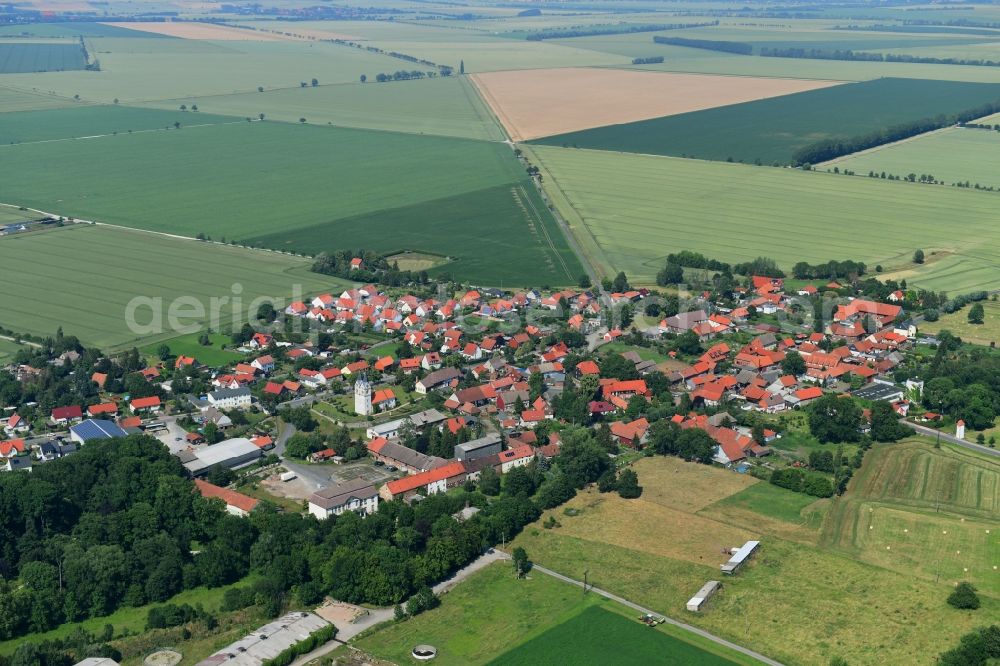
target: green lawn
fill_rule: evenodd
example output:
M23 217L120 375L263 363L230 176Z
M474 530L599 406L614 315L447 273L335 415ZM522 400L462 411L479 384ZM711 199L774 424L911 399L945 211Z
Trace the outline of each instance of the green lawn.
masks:
M1000 95L1000 84L887 78L860 83L849 84L642 121L584 130L535 140L538 144L677 156L691 156L704 159L788 164L796 151L821 140L859 136L907 122L955 113L995 101Z
M210 366L217 367L243 360L245 356L237 352L223 349L232 345L230 336L218 333L213 333L209 335L211 345L205 347L197 342L202 333L195 333L174 338L164 343L153 344L143 348L141 352L145 355L158 358L158 347L162 344L167 344L173 356L187 356L196 358L198 362Z
M246 319L250 300L263 295L290 302L297 288L304 294L343 287L344 282L308 271L309 261L272 252L256 251L185 240L108 226L75 225L49 231L21 234L0 239L0 260L6 271L7 287L0 295L0 306L4 311L4 325L13 330L40 335L52 335L60 326L86 343L107 348L147 345L193 331L176 331L169 323L172 303L181 325L210 326L216 331ZM233 289L241 290L239 308L234 316L234 302L220 303L218 322L211 323L212 297L233 299ZM134 313L138 329L132 331L125 320L128 304L136 298L159 300L143 301ZM193 300L206 310L203 315L188 317ZM153 308L162 314L162 326L154 325ZM38 257L45 257L42 271Z
M804 514L805 509L816 502L816 498L805 494L784 489L767 482L761 482L750 486L735 494L721 500L711 507L737 507L745 509L794 524L810 524L816 527L823 516L819 513Z
M0 363L6 363L19 351L25 347L21 346L10 340L4 339L0 339Z
M993 261L1000 250L1000 234L995 225L996 194L830 174L670 158L535 146L530 148L534 163L542 167L548 192L569 222L584 251L606 276L624 270L633 283L652 283L669 253L687 249L728 262L747 261L759 256L771 257L788 270L797 261L819 262L848 258L892 267L910 267L914 249L949 251L962 267L931 260L907 278L910 284L957 293L999 286ZM884 235L879 243L857 242L878 227Z
M965 182L1000 188L1000 132L966 128L951 127L943 130L832 161L824 164L822 169L854 170L860 177L867 177L870 172L892 174L903 178L912 173L918 175L929 174L948 185Z
M204 233L216 239L249 241L262 246L313 254L326 250L365 248L388 252L409 249L451 256L456 260L435 270L482 284L574 284L582 269L509 148L505 145L462 139L354 129L243 121L238 123L104 137L85 141L64 141L7 146L2 154L19 165L0 182L0 199L77 217L188 236ZM89 109L71 109L52 113L90 113ZM149 110L156 117L166 112Z
M159 101L150 104L163 108L178 108L180 104L197 104L199 111L241 117L264 113L267 119L296 123L304 116L310 123L449 136L498 141L504 139L500 129L468 80L460 77L440 78L386 83L357 83L277 90L230 95Z
M711 653L659 631L653 631L636 620L592 605L570 619L489 662L490 666L536 666L540 664L589 663L655 664L685 666L718 666L731 665L736 662Z
M149 609L164 604L154 603L134 608L123 608L110 615L62 625L47 632L33 634L13 640L0 642L0 655L11 655L23 641L37 642L65 637L78 628L91 632L99 633L107 623L114 627L116 637L126 632L133 634L144 632ZM225 591L231 587L244 586L255 581L256 575L251 575L231 585L215 588L200 587L183 591L163 603L196 605L200 603L207 612L219 612Z
M652 361L659 363L671 360L669 356L660 353L654 349L630 345L624 343L614 342L602 345L599 349L602 354L634 352L638 354L641 359L645 361Z

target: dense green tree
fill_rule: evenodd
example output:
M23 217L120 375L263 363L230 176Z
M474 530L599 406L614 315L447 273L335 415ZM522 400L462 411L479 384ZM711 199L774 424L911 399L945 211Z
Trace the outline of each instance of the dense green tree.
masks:
M955 588L949 596L947 600L948 604L959 609L974 610L979 608L981 604L976 588L968 582L960 582Z
M812 433L820 442L850 442L857 441L860 435L861 410L853 399L848 397L841 397L835 394L829 394L815 400L807 409L809 426Z

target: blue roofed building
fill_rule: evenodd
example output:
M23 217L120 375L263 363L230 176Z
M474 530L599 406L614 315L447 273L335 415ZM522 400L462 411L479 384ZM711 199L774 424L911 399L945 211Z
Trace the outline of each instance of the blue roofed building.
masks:
M129 433L114 422L109 420L103 420L89 419L75 425L70 428L70 434L72 440L81 444L85 444L89 441L99 440L122 437L126 437Z

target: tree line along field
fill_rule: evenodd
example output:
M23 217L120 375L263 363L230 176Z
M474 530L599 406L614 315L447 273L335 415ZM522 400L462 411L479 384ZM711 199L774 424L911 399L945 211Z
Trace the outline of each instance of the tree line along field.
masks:
M8 88L0 87L0 113L4 113L57 108L64 108L69 106L80 105L80 103L70 98L64 98L53 95L32 93Z
M1000 188L1000 132L973 128L950 127L945 129L844 157L823 164L821 168L828 170L836 167L842 170L850 170L861 176L866 176L871 172L878 174L884 173L904 177L912 173L916 175L929 174L947 185L967 182L971 185L979 184L985 187Z
M632 663L687 664L694 666L721 666L725 664L755 664L754 660L683 631L662 626L652 630L632 617L633 612L594 594L583 595L580 589L539 573L531 574L527 579L515 580L509 563L500 562L489 565L443 596L441 606L402 623L389 625L358 640L355 646L367 653L399 664L412 662L410 652L416 644L428 643L438 648L437 662L444 664L543 664L566 663L573 658L581 658L585 664L599 660L614 663L632 657L640 660ZM606 652L613 644L618 650L613 654Z
M687 249L729 262L748 261L759 256L771 257L787 270L798 261L818 262L848 258L887 268L909 265L915 249L948 251L950 259L963 261L960 268L952 261L929 261L909 282L949 291L976 285L996 286L997 278L991 259L1000 248L1000 233L995 224L995 193L803 171L639 155L533 146L529 150L533 162L543 168L546 186L558 208L567 216L585 254L607 275L622 270L636 283L652 283L669 253Z
M932 580L953 584L963 580L971 582L984 594L1000 599L1000 575L995 567L1000 561L1000 529L996 518L1000 515L1000 462L947 444L936 450L925 440L913 439L888 447L876 447L858 475L852 480L848 493L835 502L824 525L821 541L824 547L842 551L864 561Z
M168 323L166 307L177 297L194 297L208 310L210 297L233 297L232 285L241 284L244 304L261 295L290 301L297 284L306 293L343 286L344 282L308 271L309 261L272 252L244 250L108 226L76 225L0 238L0 262L5 268L6 287L0 297L4 326L16 331L43 336L53 335L60 326L90 345L112 350L177 337L178 332L134 334L126 323L126 306L135 297L162 298L164 326ZM138 324L150 323L150 308L144 307L137 314ZM230 305L222 308L222 325L234 322ZM244 310L238 319L241 323L247 316Z
M87 63L82 46L78 43L18 42L12 43L0 43L0 74L65 71L84 69Z
M862 135L906 122L956 113L1000 99L1000 84L987 84L907 79L878 79L648 120L569 133L538 139L536 144L723 160L788 164L796 151L824 139Z
M516 538L511 547L523 546L534 562L581 580L586 569L591 584L789 664L828 664L836 656L852 664L927 665L962 634L1000 612L1000 599L985 593L979 616L957 611L944 603L953 583L914 575L907 560L873 563L825 545L818 545L819 526L802 526L802 512L788 511L798 494L751 479L738 484L729 481L735 472L655 457L638 461L636 469L645 493L636 501L587 490L568 503L572 516L561 507L548 512ZM721 548L741 543L742 536L762 540L761 552L738 575L721 579L718 567L726 559ZM706 580L722 579L723 588L710 602L706 613L686 613L683 605ZM768 489L769 503L728 501L759 487ZM969 557L985 568L996 555L981 549ZM552 515L560 525L551 529L540 527Z
M41 142L3 147L5 160L16 160L20 167L0 182L0 200L79 218L193 237L204 233L215 240L250 241L267 247L313 254L328 250L365 248L390 253L403 250L423 251L454 259L441 270L482 284L575 283L582 269L508 146L498 143L400 133L237 120L227 124L103 136L87 140ZM175 117L179 112L148 110L154 125L165 115ZM63 113L100 113L83 107ZM184 119L201 118L189 112Z
M241 94L211 96L149 102L148 106L176 109L182 104L190 108L195 103L199 111L241 117L257 117L264 112L266 119L297 123L304 116L309 123L469 138L500 141L505 137L467 78L454 76L386 83L353 83L303 88L299 87Z

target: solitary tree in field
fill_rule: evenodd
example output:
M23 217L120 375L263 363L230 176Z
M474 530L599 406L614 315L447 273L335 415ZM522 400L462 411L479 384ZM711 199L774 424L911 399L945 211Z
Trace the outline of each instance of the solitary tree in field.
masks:
M179 129L181 125L179 121L175 121L174 123L174 127L175 129Z
M465 71L464 62L464 60L461 60L460 63L460 69L459 67L460 74L464 75Z
M192 104L191 109L191 111L196 112L198 111L198 107L196 104Z
M186 104L181 104L179 108L182 111L187 111L187 107Z
M973 610L980 608L980 601L976 592L976 588L967 582L961 582L956 587L946 601L955 608Z
M311 81L311 86L313 87L317 87L319 84L318 79L314 78L312 78Z
M523 578L530 570L532 565L525 550L521 547L513 548L512 555L512 559L515 572L518 578Z
M119 104L119 100L118 98L114 98L113 102L115 105Z
M968 313L968 321L972 324L984 324L984 309L982 303L973 304Z
M360 77L360 81L361 83L365 83L367 80L367 76L364 74L363 73Z
M302 117L299 120L299 122L304 124L306 122L306 118Z
M262 122L265 118L265 114L263 113L259 113L258 117Z
M918 248L913 255L913 262L917 264L923 264L925 260L924 250Z
M258 92L262 93L264 90L265 89L261 86L260 86L257 88Z

